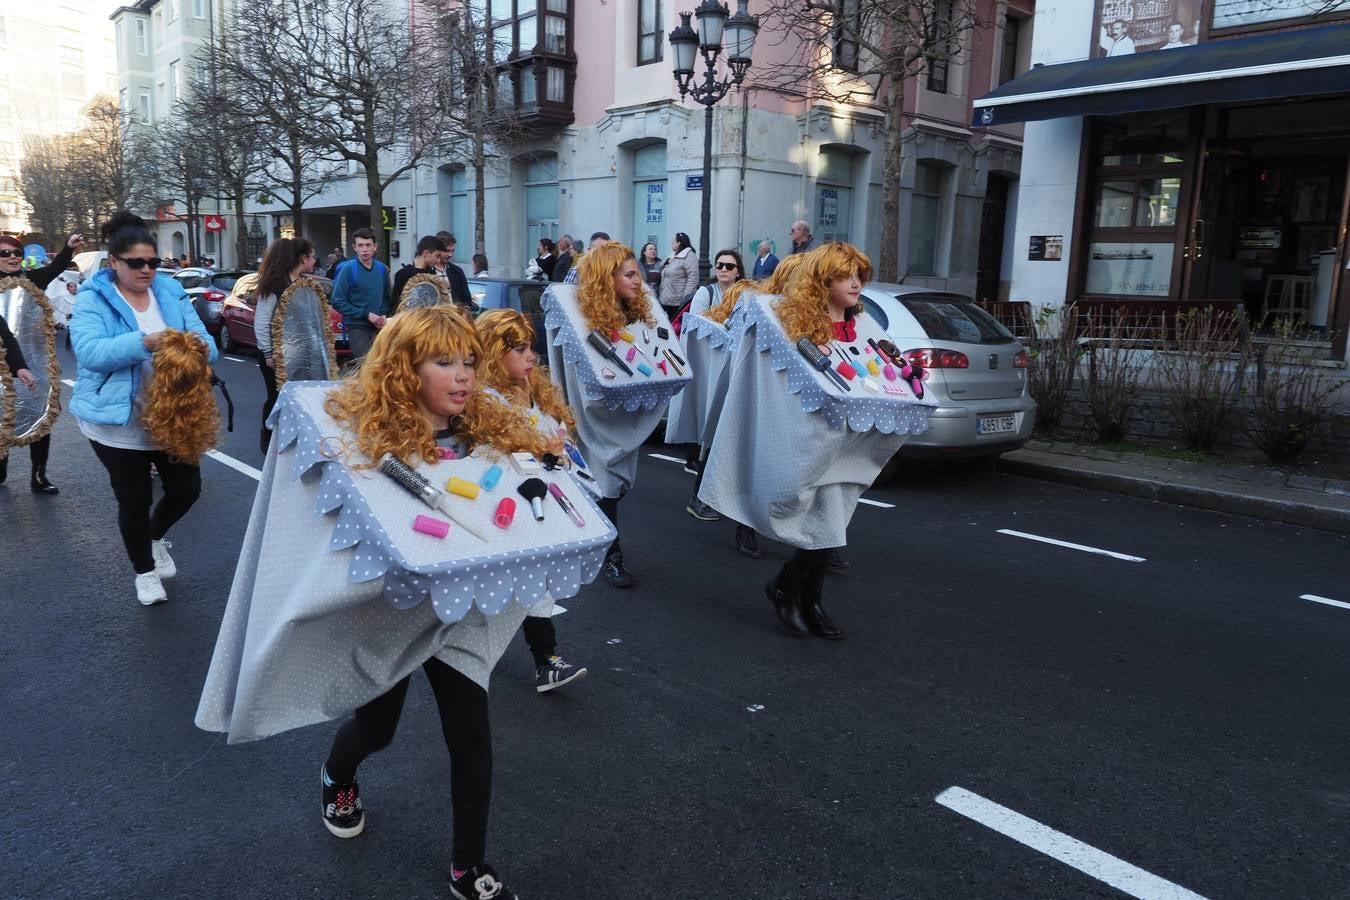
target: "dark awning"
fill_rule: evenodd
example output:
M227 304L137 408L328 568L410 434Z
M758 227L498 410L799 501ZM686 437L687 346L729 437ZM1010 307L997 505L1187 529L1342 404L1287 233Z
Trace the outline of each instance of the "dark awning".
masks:
M974 127L1074 116L1112 114L1187 107L1197 105L1329 94L1350 91L1350 25L1343 24L1200 44L1195 46L1036 67L974 102Z

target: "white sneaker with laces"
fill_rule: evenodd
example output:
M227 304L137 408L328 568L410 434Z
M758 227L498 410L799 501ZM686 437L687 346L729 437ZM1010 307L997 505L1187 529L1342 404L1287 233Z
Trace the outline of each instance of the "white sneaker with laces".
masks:
M176 565L169 553L172 543L166 540L152 540L152 553L155 565L154 573L161 579L168 579L176 576Z
M167 601L167 595L158 573L153 572L136 575L135 583L138 601L143 605L150 606Z

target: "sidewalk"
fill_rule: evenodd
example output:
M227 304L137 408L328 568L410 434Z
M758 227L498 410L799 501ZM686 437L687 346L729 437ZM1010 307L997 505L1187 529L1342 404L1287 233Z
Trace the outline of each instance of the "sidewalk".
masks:
M1033 441L1020 450L1002 455L997 464L1001 472L1239 515L1245 515L1350 535L1350 480L1317 477L1278 469L1257 463L1206 462L1161 458L1141 452L1122 452L1088 444Z

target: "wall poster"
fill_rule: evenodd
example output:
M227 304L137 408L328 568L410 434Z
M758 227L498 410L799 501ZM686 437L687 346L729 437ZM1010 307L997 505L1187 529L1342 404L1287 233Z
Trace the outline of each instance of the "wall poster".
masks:
M1170 295L1170 280L1172 272L1175 246L1172 242L1160 243L1094 242L1090 245L1085 290L1090 294L1166 297Z
M1202 0L1094 0L1096 7L1094 56L1101 57L1130 55L1138 52L1173 49L1196 45L1200 41Z

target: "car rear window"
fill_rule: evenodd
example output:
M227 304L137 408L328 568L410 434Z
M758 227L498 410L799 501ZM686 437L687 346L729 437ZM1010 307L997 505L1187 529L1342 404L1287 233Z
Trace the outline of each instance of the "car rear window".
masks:
M898 299L918 321L930 338L936 340L980 344L1002 344L1015 342L1016 338L998 321L969 299L953 295L899 295Z
M241 276L240 274L227 274L213 276L213 285L218 289L228 294L234 287Z

